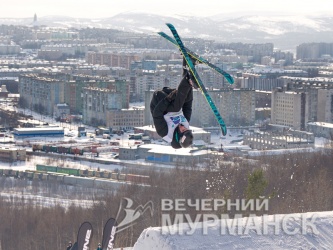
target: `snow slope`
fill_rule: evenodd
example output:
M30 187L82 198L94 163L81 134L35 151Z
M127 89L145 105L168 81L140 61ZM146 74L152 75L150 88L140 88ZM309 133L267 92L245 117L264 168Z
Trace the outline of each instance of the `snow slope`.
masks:
M193 231L187 222L178 225L175 231L170 230L170 227L158 227L145 229L141 234L138 240L133 247L134 250L152 250L156 249L161 250L190 250L207 249L211 250L224 249L251 249L255 250L262 249L269 249L273 250L286 249L328 249L333 249L333 212L322 212L295 214L291 214L271 215L233 219L225 219L213 221L206 221L206 223L198 223Z

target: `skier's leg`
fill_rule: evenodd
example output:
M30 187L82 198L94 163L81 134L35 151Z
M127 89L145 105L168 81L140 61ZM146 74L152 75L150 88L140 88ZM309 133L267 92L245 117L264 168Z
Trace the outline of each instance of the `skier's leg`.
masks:
M166 93L160 90L156 90L153 94L152 101L151 99L150 105L150 109L152 115L153 113L153 112L157 104L163 99L167 96Z
M170 103L170 104L167 110L169 112L177 112L182 108L189 93L192 92L192 87L186 77L183 77L183 78L178 86L178 88L173 92L169 95L174 95L172 99L174 100Z

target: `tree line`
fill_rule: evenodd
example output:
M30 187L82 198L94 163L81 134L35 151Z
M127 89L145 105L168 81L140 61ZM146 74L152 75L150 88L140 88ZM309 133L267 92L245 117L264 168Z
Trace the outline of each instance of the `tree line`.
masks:
M65 249L68 241L74 242L80 225L85 221L89 221L94 229L91 247L93 249L101 242L104 224L109 218L117 216L119 205L124 197L132 199L134 203L134 208L139 205L143 205L150 201L154 204L154 212L152 217L149 213L144 213L137 222L118 234L116 240L116 247L132 247L143 230L149 227L161 226L161 217L162 213L161 204L161 199L188 199L192 200L205 199L256 199L262 197L269 199L269 211L255 211L259 215L264 214L279 214L320 211L328 211L333 209L333 150L327 150L322 152L303 154L289 154L281 156L264 156L253 159L236 159L226 162L218 157L209 159L205 164L197 164L185 167L179 165L167 172L150 170L145 172L151 179L150 186L126 185L117 190L110 190L106 191L64 186L58 183L49 183L34 181L19 180L15 182L4 181L4 177L0 179L2 193L14 191L23 193L29 191L36 194L61 196L73 199L87 199L93 201L91 206L87 208L72 205L66 208L58 204L47 207L16 195L7 200L2 196L0 200L0 231L1 249L25 249L29 250L46 249L53 250ZM185 212L194 219L196 214L205 212L192 207L187 207ZM226 211L222 206L220 211L212 211L217 214L227 213L232 217L238 211ZM120 213L119 222L123 219L125 213ZM241 211L246 215L254 211ZM180 212L170 211L171 215Z

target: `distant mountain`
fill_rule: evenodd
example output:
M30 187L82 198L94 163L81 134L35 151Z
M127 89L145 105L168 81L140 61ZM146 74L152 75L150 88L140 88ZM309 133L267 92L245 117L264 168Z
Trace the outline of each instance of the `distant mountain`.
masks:
M134 12L125 12L109 18L94 19L86 18L75 18L64 16L48 16L38 18L38 25L69 27L80 28L90 27L119 29L125 31L153 34L158 31L168 31L165 25L166 22L173 23L183 37L197 37L225 42L262 43L270 42L274 43L275 47L285 50L295 50L296 46L305 42L333 42L333 15L329 16L274 15L247 15L242 16L222 15L218 15L208 18L204 18L185 16L163 16L151 14ZM32 25L33 20L28 18L19 19L9 18L0 18L0 24L27 25Z

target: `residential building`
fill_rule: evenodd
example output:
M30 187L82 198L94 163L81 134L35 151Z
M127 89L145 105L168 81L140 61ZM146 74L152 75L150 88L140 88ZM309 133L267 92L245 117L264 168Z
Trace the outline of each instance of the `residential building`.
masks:
M144 107L132 107L128 109L108 110L106 112L106 127L110 127L114 130L131 130L138 126L143 126L144 122Z
M122 109L122 93L118 91L104 88L90 87L83 87L83 122L87 124L96 125L106 125L107 121L106 114L108 110L117 110Z
M94 87L102 89L108 89L117 92L121 94L121 100L120 107L124 109L129 108L129 93L130 89L129 81L125 80L117 80L95 76L79 75L75 75L77 76L73 76L73 80L66 82L65 87L65 102L70 105L71 112L76 114L83 113L83 95L85 87Z
M54 106L60 103L64 103L64 89L65 83L64 81L40 76L36 74L27 74L19 76L19 91L20 97L23 101L25 107L29 108L37 112L52 116L54 111Z
M317 59L321 58L326 55L331 55L329 56L333 57L333 43L326 43L322 42L320 43L305 43L301 44L296 47L296 59Z
M333 123L333 89L318 89L318 96L317 115L317 121L320 122Z
M305 130L308 120L309 104L308 106L309 99L309 95L303 91L299 92L291 91L284 91L281 89L275 89L272 93L272 102L271 106L272 108L271 119L271 123L281 125L292 127L293 129L300 130Z
M86 59L88 63L93 64L105 65L113 67L122 67L126 69L130 69L130 66L133 61L137 61L140 60L140 56L139 56L135 53L121 53L101 52L88 52L86 55Z
M21 51L21 47L18 45L2 44L0 44L0 55L8 55L19 54Z
M63 104L56 104L54 108L54 109L53 117L56 118L64 118L68 116L69 114L70 116L70 110L69 106L65 103L61 103Z
M280 79L283 83L285 91L295 91L299 92L301 91L306 92L309 97L308 98L307 107L308 105L308 122L326 122L330 123L333 122L333 80L329 78L306 78L284 77L280 77Z

